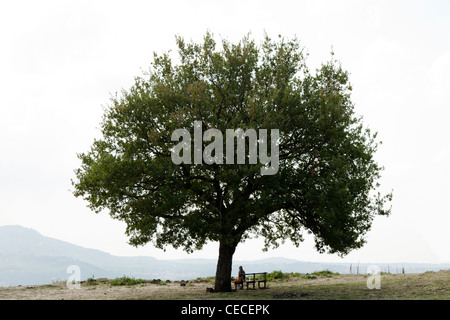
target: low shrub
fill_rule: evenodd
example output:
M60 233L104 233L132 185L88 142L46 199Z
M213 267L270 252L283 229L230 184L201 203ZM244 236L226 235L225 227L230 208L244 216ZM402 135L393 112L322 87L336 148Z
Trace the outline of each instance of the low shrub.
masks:
M132 278L126 276L122 276L124 277L112 279L110 282L110 285L115 286L120 286L131 285L142 284L146 282L146 281L142 279L138 279Z
M318 276L331 277L335 275L339 275L339 273L334 273L328 270L321 270L323 271L318 271L311 273L314 275Z
M301 276L301 278L306 279L316 279L317 277L316 275L306 274L305 274Z
M274 272L268 273L266 277L267 281L279 280L289 278L289 274L285 273L284 273L280 270L275 270Z
M92 277L87 279L86 282L87 285L96 285L97 283L97 281L94 277L93 275Z

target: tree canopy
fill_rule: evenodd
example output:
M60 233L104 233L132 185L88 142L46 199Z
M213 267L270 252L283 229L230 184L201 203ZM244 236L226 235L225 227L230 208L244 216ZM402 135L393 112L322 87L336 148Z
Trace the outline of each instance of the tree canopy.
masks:
M131 245L139 246L150 242L160 249L169 245L191 252L211 241L220 243L215 290L229 292L232 256L237 245L252 236L265 237L265 248L276 247L287 239L299 246L305 232L314 234L317 251L344 254L365 244L364 234L369 230L375 215L388 215L391 209L385 207L393 194L380 195L377 190L382 168L373 158L379 144L374 133L363 125L362 118L355 114L348 73L334 57L311 73L306 63L307 55L297 39L278 37L275 41L267 36L258 44L248 35L236 44L223 40L218 44L208 31L201 43L187 42L177 35L178 58L174 60L170 52L155 55L149 72L135 79L135 84L114 97L105 110L101 126L102 138L95 140L90 150L79 155L81 166L75 171L74 194L87 200L91 209L97 212L107 209L112 218L124 221ZM173 163L171 153L178 142L171 138L176 129L186 129L194 136L194 121L201 121L201 130L217 129L225 135L227 129L279 130L276 174L261 175L262 161L250 163L248 155L245 163L201 164ZM206 147L211 143L205 140L201 143Z

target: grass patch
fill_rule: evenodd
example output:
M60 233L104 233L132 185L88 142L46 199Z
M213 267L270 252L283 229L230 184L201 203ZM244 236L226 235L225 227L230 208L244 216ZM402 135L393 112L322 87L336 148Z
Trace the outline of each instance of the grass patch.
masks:
M194 283L205 283L214 284L215 282L215 276L210 276L208 277L198 277L194 280L190 280Z
M85 285L97 285L97 281L94 277L93 275L92 277L88 278L85 283L87 284Z
M303 279L317 279L317 277L318 276L309 274L306 274L299 276Z
M323 270L321 271L317 271L312 273L312 275L318 276L331 277L337 275L339 275L339 273L334 273L328 270Z
M142 284L146 283L146 280L140 279L136 279L131 277L123 276L123 277L110 280L110 285L113 286L130 286L138 284Z

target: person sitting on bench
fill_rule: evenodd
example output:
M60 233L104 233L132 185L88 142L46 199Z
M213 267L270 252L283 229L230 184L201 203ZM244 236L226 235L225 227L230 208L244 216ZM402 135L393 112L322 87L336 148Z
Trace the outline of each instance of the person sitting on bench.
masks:
M243 288L243 284L245 281L245 271L244 271L242 266L239 267L238 278L234 281L237 289L238 286L240 286L242 290Z

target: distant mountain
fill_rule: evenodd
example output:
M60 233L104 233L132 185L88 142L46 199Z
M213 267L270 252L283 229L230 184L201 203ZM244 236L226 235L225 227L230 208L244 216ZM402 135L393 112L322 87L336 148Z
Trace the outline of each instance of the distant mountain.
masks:
M196 259L160 260L153 257L119 257L98 250L85 248L62 241L44 236L31 229L18 226L0 226L0 286L6 286L48 284L54 281L64 281L70 276L66 271L70 265L79 265L82 281L93 276L98 279L104 277L111 278L125 276L147 279L178 280L187 280L214 275L217 261L213 259ZM269 258L253 261L237 260L233 262L233 274L237 274L238 267L242 265L247 272L255 272L280 270L287 272L309 273L320 270L328 270L341 273L350 273L350 267L349 263L325 263L303 262L296 260L284 258ZM382 272L400 272L403 266L407 273L415 273L427 271L437 271L443 269L450 269L450 264L400 264L379 264ZM369 264L352 264L352 272L365 273Z
M125 275L145 279L185 279L198 277L205 273L214 274L214 270L194 262L164 261L149 257L119 257L98 250L86 248L55 239L43 236L34 230L18 226L1 226L0 231L0 286L38 284L44 284L67 279L69 275L66 271L68 266L73 265L79 266L82 280L93 276L97 278L104 277L120 277ZM212 261L205 266L212 265Z

